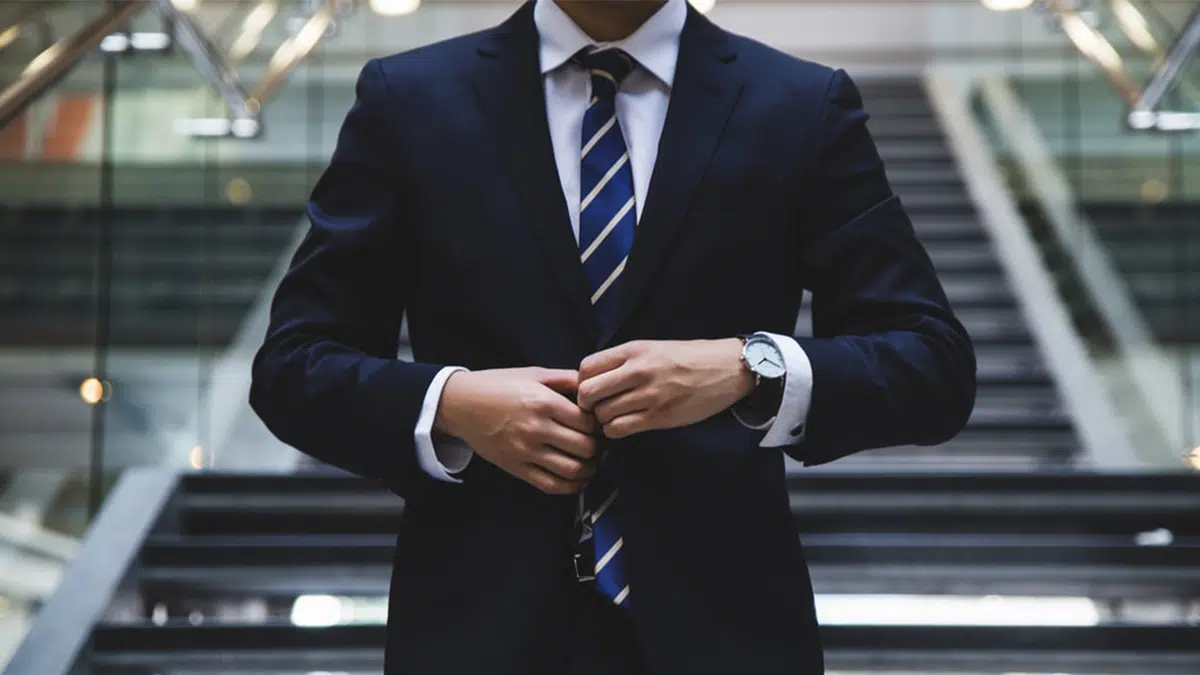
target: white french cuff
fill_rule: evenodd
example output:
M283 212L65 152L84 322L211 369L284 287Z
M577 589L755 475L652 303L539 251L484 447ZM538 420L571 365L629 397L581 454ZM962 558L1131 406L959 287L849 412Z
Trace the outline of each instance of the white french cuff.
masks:
M793 337L765 332L757 333L772 339L779 348L787 371L780 408L774 416L759 424L750 424L734 411L734 415L743 425L756 430L767 430L760 443L760 447L781 447L800 443L804 439L813 386L813 375L811 363L806 353Z
M428 387L416 425L414 435L418 465L431 477L445 482L458 483L463 482L455 474L464 470L474 455L474 451L463 440L441 434L435 440L433 427L441 397L447 381L453 373L466 370L465 368L449 366L439 371Z

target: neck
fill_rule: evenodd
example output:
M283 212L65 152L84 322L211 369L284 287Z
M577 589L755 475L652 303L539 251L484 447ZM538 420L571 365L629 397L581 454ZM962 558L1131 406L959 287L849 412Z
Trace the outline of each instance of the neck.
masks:
M553 0L589 37L599 42L612 42L626 38L634 32L667 1L665 0Z

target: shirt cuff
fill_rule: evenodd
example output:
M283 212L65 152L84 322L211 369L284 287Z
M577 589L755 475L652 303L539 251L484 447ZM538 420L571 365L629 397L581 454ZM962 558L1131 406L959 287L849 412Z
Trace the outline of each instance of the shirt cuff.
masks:
M455 474L464 470L474 455L473 451L462 439L440 434L435 438L433 427L440 401L446 382L453 373L467 369L450 366L439 371L428 387L417 422L414 434L418 465L431 477L445 482L458 483L463 482Z
M784 335L763 332L758 333L772 339L779 348L784 360L786 375L780 406L774 416L759 424L749 423L735 411L735 415L742 424L752 429L767 431L760 443L760 447L780 447L798 444L804 439L807 418L812 396L813 376L811 363L806 353L793 337Z

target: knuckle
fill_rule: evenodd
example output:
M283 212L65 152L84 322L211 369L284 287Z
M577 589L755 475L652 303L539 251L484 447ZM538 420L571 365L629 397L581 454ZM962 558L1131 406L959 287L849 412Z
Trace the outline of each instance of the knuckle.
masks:
M514 425L518 437L522 439L539 436L542 431L540 421L536 418L525 418L520 420Z
M654 372L654 365L651 361L644 359L640 359L630 364L630 374L635 378L641 381L650 380Z

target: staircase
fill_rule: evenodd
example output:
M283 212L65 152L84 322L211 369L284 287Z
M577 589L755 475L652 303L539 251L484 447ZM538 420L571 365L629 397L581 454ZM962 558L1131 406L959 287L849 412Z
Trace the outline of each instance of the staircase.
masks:
M1021 471L1070 467L1079 449L1077 437L989 241L964 186L934 114L918 81L899 79L859 80L871 120L869 124L895 191L901 197L937 269L953 307L975 342L978 360L978 395L975 411L963 433L947 444L928 448L892 448L860 454L837 462L838 470L857 468L888 471L925 470L945 471L964 470ZM810 323L810 315L804 310L798 330L804 335Z
M230 340L295 230L301 209L165 208L118 208L111 212L110 344L120 347L151 348L219 348ZM0 346L88 347L96 340L98 277L101 261L102 212L95 208L75 210L57 207L25 208L0 208Z
M105 465L111 468L160 460L171 433L186 426L195 414L202 380L211 358L230 342L296 230L302 209L297 208L117 208L110 213L110 285L106 380L112 384L105 414ZM79 383L96 372L95 345L99 337L98 271L101 265L102 213L96 208L0 206L0 449L0 465L69 469L87 467L95 429L91 408L80 401Z
M1127 622L1105 611L1128 600L1170 606L1200 593L1200 520L1200 475L995 474L957 477L813 473L788 480L793 519L811 566L829 669L840 671L904 673L1066 672L1088 674L1193 675L1200 671L1200 644L1192 627L1166 613L1151 621ZM5 675L212 673L380 672L391 563L403 502L359 479L325 475L190 475L134 470L123 477ZM1037 615L999 596L1022 596L1065 603ZM1142 546L1138 534L1160 527L1173 532L1172 545ZM898 594L938 595L897 608ZM955 595L964 605L957 611L944 607Z
M1150 328L1161 343L1169 345L1195 345L1200 342L1200 204L1184 202L1153 204L1127 202L1093 203L1082 204L1083 211L1091 222L1098 237L1105 244L1116 268L1124 278Z

